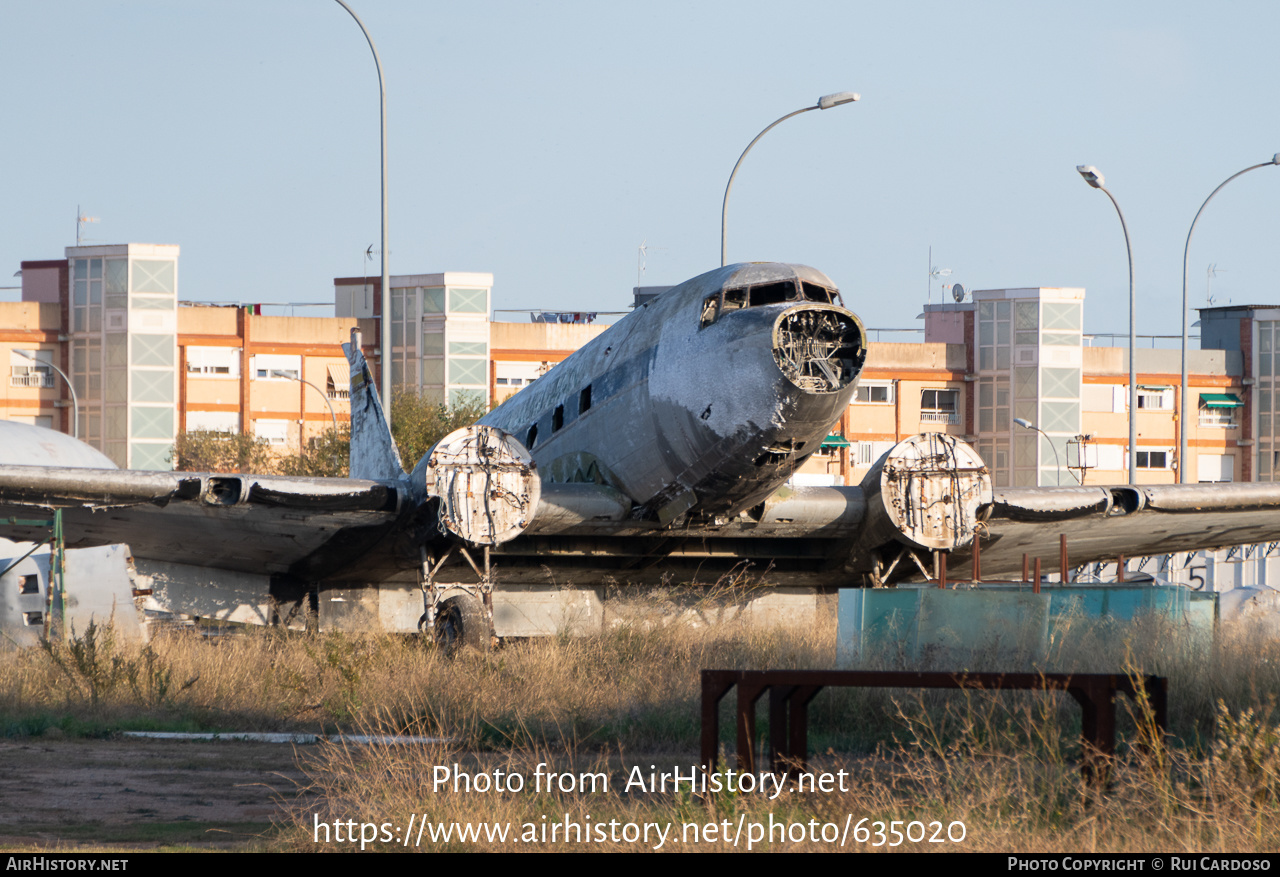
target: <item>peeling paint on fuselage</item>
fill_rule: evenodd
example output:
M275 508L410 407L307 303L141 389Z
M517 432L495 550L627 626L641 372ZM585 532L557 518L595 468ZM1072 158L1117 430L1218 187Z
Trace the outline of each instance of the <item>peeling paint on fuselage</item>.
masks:
M509 431L527 445L545 480L562 480L579 470L578 461L592 457L603 480L633 499L641 515L655 516L674 505L681 511L693 496L695 514L728 514L757 504L774 491L821 443L852 397L857 379L831 393L803 391L784 376L773 354L773 332L779 316L795 308L818 306L791 302L727 311L708 326L700 326L704 300L721 289L780 280L799 280L835 289L830 280L810 267L773 263L731 265L694 278L641 306L480 421ZM862 332L854 315L831 304L820 308L845 315Z

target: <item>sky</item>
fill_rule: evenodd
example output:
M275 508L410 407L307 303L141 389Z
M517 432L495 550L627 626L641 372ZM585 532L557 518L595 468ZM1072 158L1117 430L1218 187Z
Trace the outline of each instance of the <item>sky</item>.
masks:
M943 282L975 289L1033 286L1085 287L1085 331L1128 332L1125 240L1114 206L1076 174L1076 164L1096 165L1124 213L1132 240L1140 334L1178 334L1184 242L1200 203L1227 177L1280 151L1275 34L1280 31L1280 4L1265 2L998 3L994 2L535 2L348 0L374 37L387 79L390 273L492 272L494 309L624 311L636 284L676 284L719 265L721 204L729 174L745 146L769 123L832 92L857 91L861 101L788 119L761 139L739 170L728 208L728 261L778 260L811 264L831 277L869 328L911 328L929 293L929 264L952 273L932 280L932 301L943 301ZM373 58L356 22L333 0L49 0L0 6L0 286L14 286L21 261L60 258L74 242L77 207L100 220L82 231L87 243L167 243L181 245L179 295L188 301L332 302L332 277L378 273L379 195L378 92ZM1216 304L1280 303L1273 242L1280 227L1280 168L1270 164L1233 181L1207 206L1190 250L1189 302L1204 307L1208 281Z

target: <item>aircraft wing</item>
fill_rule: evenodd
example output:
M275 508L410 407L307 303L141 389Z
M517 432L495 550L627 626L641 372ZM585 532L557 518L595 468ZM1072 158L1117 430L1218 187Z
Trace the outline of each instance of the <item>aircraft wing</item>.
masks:
M1042 560L1042 571L1057 572L1059 563L1060 537L1066 535L1069 565L1114 560L1119 556L1136 557L1280 540L1280 483L1224 483L1214 484L1054 488L1004 488L995 490L990 504L982 510L980 560L983 576L1020 576L1024 553L1032 564L1037 557ZM971 562L971 548L956 551L952 564ZM951 566L951 577L968 576L969 571Z
M896 445L856 486L784 488L756 509L722 521L692 523L665 528L631 518L607 488L590 485L554 485L543 491L543 503L525 538L501 547L508 558L522 556L540 564L559 554L560 564L597 567L606 555L623 579L654 565L672 571L682 564L702 577L743 562L772 569L779 584L806 584L845 587L932 577L934 551L948 551L948 579L959 580L971 577L974 536L979 539L982 578L1020 578L1024 554L1032 567L1038 557L1045 573L1059 571L1061 537L1066 536L1069 565L1280 540L1280 484L1261 483L992 489L986 466L968 446L948 436L927 433Z
M326 567L358 555L387 533L398 517L400 498L398 485L366 480L23 466L0 466L0 520L8 524L0 534L16 540L40 541L50 534L42 520L52 520L52 509L62 509L65 545L72 548L127 542L135 558L263 574L292 572L322 557Z

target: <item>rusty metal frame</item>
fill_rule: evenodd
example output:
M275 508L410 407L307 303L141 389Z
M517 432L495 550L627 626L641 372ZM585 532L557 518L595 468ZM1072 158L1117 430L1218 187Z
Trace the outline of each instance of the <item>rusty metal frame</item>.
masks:
M452 591L460 591L480 600L490 635L494 633L492 592L495 584L489 545L483 546L483 570L463 544L452 544L437 559L433 558L424 546L419 548L420 562L418 572L418 583L424 602L424 613L419 617L418 628L420 633L432 635L437 614L445 593ZM476 584L458 583L439 584L434 577L456 549L466 561L478 579Z
M755 671L705 669L701 671L701 759L707 770L715 771L719 760L719 703L737 685L736 719L738 764L741 771L755 772L757 760L755 749L756 703L768 691L770 735L768 744L769 768L784 777L807 768L808 705L824 687L1052 690L1066 691L1082 708L1083 775L1088 785L1105 786L1115 748L1116 723L1115 694L1121 692L1136 702L1141 698L1148 704L1161 737L1167 732L1168 677L1086 673L970 673L832 670L777 670Z

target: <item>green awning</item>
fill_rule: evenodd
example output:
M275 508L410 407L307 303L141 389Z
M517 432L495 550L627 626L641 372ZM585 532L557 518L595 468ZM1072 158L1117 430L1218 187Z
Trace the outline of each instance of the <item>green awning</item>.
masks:
M842 436L835 434L829 434L821 445L821 449L836 448L846 448L851 446L851 443Z
M1237 395L1230 394L1200 393L1200 403L1202 407L1213 408L1234 408L1243 407L1243 402Z

